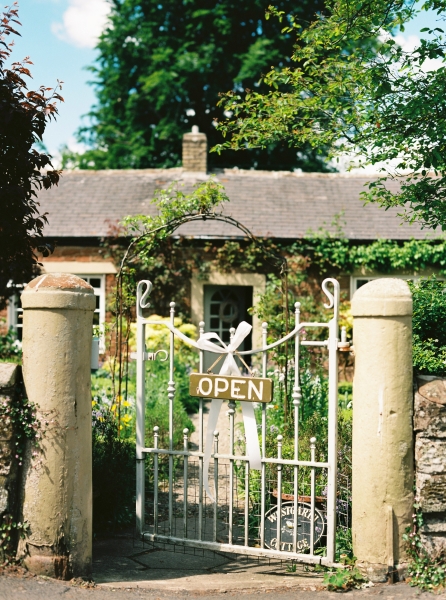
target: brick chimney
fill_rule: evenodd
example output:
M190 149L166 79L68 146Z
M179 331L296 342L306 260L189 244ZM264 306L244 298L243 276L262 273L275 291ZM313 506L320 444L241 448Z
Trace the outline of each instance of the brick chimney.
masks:
M198 126L194 125L191 132L187 133L183 136L182 156L183 171L207 173L207 139L206 134L199 132Z

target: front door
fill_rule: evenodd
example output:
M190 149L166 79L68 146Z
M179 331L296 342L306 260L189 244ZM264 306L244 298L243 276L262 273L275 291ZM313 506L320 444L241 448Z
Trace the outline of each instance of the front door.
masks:
M236 328L241 321L245 321L252 325L252 318L248 311L252 307L253 299L253 290L252 286L230 286L204 285L204 318L206 331L217 333L222 341L227 345L230 341L230 332L231 328ZM205 371L209 368L216 359L216 355L205 352ZM252 348L252 335L249 335L240 346L238 350L246 350ZM218 372L218 365L215 370Z

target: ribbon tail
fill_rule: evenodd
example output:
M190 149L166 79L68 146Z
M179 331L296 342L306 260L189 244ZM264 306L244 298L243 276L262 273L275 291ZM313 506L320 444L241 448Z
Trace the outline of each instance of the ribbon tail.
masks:
M216 428L222 404L223 404L223 399L212 399L210 409L207 426L205 448L203 464L203 478L204 488L208 496L213 503L215 501L209 486L209 475L208 477L211 455L213 450L214 438L214 432Z
M261 455L254 409L253 404L249 402L241 402L242 411L243 415L247 452L249 459L250 469L261 470Z

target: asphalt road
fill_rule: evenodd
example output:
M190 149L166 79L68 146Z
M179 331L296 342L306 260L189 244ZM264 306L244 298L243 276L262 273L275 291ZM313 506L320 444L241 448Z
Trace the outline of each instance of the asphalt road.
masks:
M288 589L280 588L244 592L239 590L233 591L207 594L204 590L196 591L173 591L150 589L102 587L98 586L86 588L82 582L62 582L28 575L20 571L15 573L4 573L0 575L0 600L106 600L110 599L119 600L162 600L170 598L174 600L201 598L218 599L229 598L244 600L314 600L339 600L340 594L312 587L312 589L298 588ZM347 600L365 600L370 597L376 600L434 599L446 600L446 594L433 595L429 593L422 593L418 590L404 583L392 585L379 585L362 590L354 590L347 592Z

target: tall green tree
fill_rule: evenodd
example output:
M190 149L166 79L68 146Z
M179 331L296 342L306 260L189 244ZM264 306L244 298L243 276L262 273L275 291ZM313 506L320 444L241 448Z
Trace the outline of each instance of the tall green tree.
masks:
M17 8L16 4L2 13L0 25L0 201L1 205L0 218L0 306L3 306L6 300L15 290L16 285L29 281L37 265L37 251L47 254L52 250L43 240L43 228L48 219L40 211L37 195L38 189L47 188L58 183L60 171L51 168L51 157L44 152L38 151L46 125L57 113L56 100L62 100L61 96L53 89L42 87L37 91L28 90L24 77L31 77L29 69L31 62L28 58L21 62L10 62L13 44L9 36L20 35L16 29L19 24Z
M271 9L271 16L282 21L286 31L296 31L297 39L291 63L271 70L262 80L268 91L257 90L244 95L232 91L222 99L221 106L231 118L220 121L219 128L227 140L217 150L267 147L271 144L282 142L298 148L305 142L315 149L330 146L332 158L348 152L364 164L376 164L383 174L364 193L364 199L377 202L386 209L393 206L399 207L401 217L408 221L420 221L428 227L446 229L446 97L445 36L441 27L425 28L428 35L413 50L405 52L391 35L413 17L417 1L393 0L327 0L327 14L321 14L307 29L301 29L299 23L291 23L281 11ZM428 0L423 7L436 9L441 24L446 8L446 0ZM378 50L365 42L377 36L382 40Z
M295 31L282 31L282 25L276 20L265 20L269 0L113 0L110 21L98 44L99 57L95 66L91 67L97 94L97 104L90 113L91 124L80 131L80 137L91 149L76 159L82 168L131 168L172 167L181 165L181 137L195 124L207 134L210 147L222 141L221 134L215 129L214 120L224 118L224 109L217 107L220 93L230 90L260 89L259 79L273 65L284 66L289 63L295 41ZM324 148L312 149L306 142L293 148L278 140L261 149L254 149L241 155L231 152L210 156L210 168L239 166L243 168L324 170ZM276 3L285 16L306 27L325 4L323 0L281 0Z

